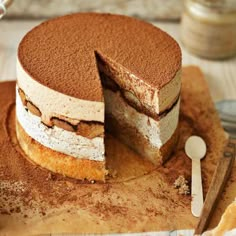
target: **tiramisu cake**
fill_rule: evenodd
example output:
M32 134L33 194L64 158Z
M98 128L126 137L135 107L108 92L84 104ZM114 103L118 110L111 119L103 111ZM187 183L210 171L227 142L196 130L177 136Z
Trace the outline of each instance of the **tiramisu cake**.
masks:
M32 30L25 36L19 46L17 65L16 109L17 115L17 137L23 150L32 161L52 171L74 178L92 180L105 181L106 170L105 161L104 132L105 128L142 156L156 165L163 163L168 158L176 143L177 137L181 78L180 80L181 60L181 52L177 43L169 35L150 24L128 17L117 15L90 13L80 13L57 18L43 23Z

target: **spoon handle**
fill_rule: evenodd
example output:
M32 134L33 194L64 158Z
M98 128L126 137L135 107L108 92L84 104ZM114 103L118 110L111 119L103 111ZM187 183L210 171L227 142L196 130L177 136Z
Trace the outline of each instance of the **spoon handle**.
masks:
M202 184L201 171L201 167L200 160L192 160L192 178L191 195L192 195L191 208L192 213L195 217L199 217L200 216L203 205L203 195Z

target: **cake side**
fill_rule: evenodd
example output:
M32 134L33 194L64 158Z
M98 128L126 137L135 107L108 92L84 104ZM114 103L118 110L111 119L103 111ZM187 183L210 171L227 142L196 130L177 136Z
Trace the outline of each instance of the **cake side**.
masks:
M77 124L72 124L65 120L54 117L50 117L50 123L45 124L42 118L43 114L29 99L23 90L16 86L16 130L19 143L29 159L37 164L54 172L62 174L69 177L90 181L94 180L104 182L107 171L105 167L104 133L104 123L93 121L77 121Z
M45 125L42 121L40 115L35 113L34 107L32 110L32 105L29 106L28 101L25 107L21 100L18 90L16 92L16 112L17 118L19 122L24 129L28 134L30 136L39 142L43 145L56 151L64 153L73 156L77 158L84 158L104 161L104 129L103 124L92 124L88 127L87 134L83 128L86 124L80 124L80 123L76 126L71 126L65 122L61 120L54 118L52 119L53 125L49 126Z

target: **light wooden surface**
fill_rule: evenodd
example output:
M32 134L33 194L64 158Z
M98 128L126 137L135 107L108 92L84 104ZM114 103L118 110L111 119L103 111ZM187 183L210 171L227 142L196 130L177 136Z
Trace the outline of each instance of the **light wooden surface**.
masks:
M183 65L194 64L200 66L204 72L207 77L207 80L214 100L219 100L224 98L231 99L236 99L236 58L231 59L223 61L210 61L198 58L188 53L182 46L183 52ZM0 81L9 80L16 80L16 75L15 66L16 62L17 46L24 34L41 21L11 21L0 21ZM169 23L159 22L154 24L171 34L177 41L180 41L179 35L179 31L180 25L176 23ZM193 231L177 231L170 233L164 233L159 235L171 235L175 236L180 235L192 235ZM55 234L52 236L59 236L59 234Z

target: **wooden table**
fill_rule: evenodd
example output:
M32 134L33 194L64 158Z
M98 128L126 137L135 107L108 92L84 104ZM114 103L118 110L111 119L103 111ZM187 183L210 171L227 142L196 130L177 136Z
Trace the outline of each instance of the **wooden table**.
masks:
M209 85L212 96L215 101L225 98L226 99L236 99L236 58L232 58L228 60L220 61L212 61L201 59L190 54L189 54L181 44L183 55L183 65L192 64L197 65L201 67L205 74ZM0 21L0 81L9 80L16 80L16 72L15 68L16 60L17 46L24 35L29 30L36 25L40 23L40 21L18 21L13 20L9 21ZM166 31L171 35L180 43L180 37L179 32L180 25L177 23L153 22L156 25ZM192 235L193 231L181 231L161 234L162 236L169 235ZM52 236L59 236L57 233Z

